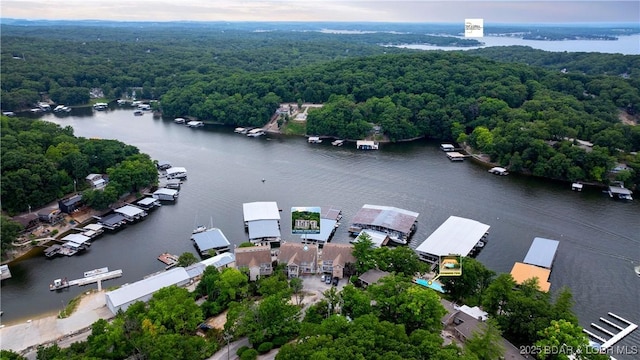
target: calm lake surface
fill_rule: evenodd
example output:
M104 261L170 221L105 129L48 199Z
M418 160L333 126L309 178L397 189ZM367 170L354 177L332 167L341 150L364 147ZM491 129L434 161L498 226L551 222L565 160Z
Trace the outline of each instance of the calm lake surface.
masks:
M555 41L533 40L526 40L521 38L505 36L487 36L475 39L485 44L483 46L473 47L443 47L428 45L402 45L401 47L424 50L468 50L496 46L528 46L536 49L555 52L589 52L612 53L618 53L626 55L636 55L640 54L640 34L625 36L619 36L617 40L579 40Z
M10 264L13 278L2 282L2 321L6 324L23 321L47 312L57 312L73 297L95 286L71 288L63 292L50 292L47 285L56 277L80 278L85 270L108 266L110 270L123 269L124 276L102 284L108 287L136 281L151 273L163 270L164 265L156 259L164 251L179 255L185 251L196 252L189 238L194 225L212 223L221 229L234 245L248 240L243 226L242 202L277 201L284 219L289 218L291 206L337 206L343 209L343 221L332 242L345 243L351 239L347 232L349 222L363 204L395 206L420 213L418 229L410 244L414 248L451 215L475 219L491 226L488 244L477 258L495 272L509 272L516 261L522 261L535 236L561 241L550 280L553 292L566 285L573 292L576 311L584 328L609 311L640 324L640 279L632 269L640 263L640 199L629 203L614 201L599 190L571 191L569 185L513 175L502 177L489 174L485 168L470 161L452 164L438 148L438 144L425 141L383 145L379 151L356 151L353 144L333 148L327 140L321 144L308 144L305 138L278 136L251 138L234 133L231 128L210 125L195 129L176 124L170 119L154 119L149 113L135 117L131 109L116 108L103 112L94 112L90 109L76 109L64 118L47 113L43 119L74 128L76 136L119 140L135 146L157 160L165 160L188 169L188 179L182 187L178 201L155 210L143 221L97 239L86 254L49 260L40 255ZM300 240L291 236L288 221L282 221L283 240ZM640 344L640 331L635 331L623 344Z

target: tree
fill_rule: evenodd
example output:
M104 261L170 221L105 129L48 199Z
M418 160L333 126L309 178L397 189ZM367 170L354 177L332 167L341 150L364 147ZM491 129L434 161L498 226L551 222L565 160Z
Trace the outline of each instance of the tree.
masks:
M296 278L292 278L289 282L289 285L292 291L296 298L296 304L299 305L304 298L305 295L303 291L303 282L301 278L295 277Z
M361 274L375 267L374 248L373 243L370 236L366 232L360 236L359 240L354 243L353 249L352 253L356 260L356 264L355 264L357 273Z
M186 289L175 286L170 286L162 288L154 293L148 305L148 310L147 315L149 319L154 325L163 327L176 334L193 334L203 319L203 315L201 310L195 302L191 293Z
M537 355L538 359L543 360L550 359L567 360L571 359L590 360L605 360L609 358L607 354L599 354L592 349L587 336L578 325L562 319L551 321L549 326L538 333L540 338L535 344L538 349L551 349L548 351L540 351Z
M187 267L198 262L198 261L194 254L190 252L185 252L179 256L177 265L181 267Z
M480 360L492 360L501 358L504 354L504 348L502 345L502 339L500 331L493 319L489 319L484 323L481 330L473 333L472 337L465 341L465 348L476 356Z
M371 301L371 297L366 291L360 290L351 285L346 285L339 294L340 300L341 314L349 317L353 319L368 314L372 313Z
M22 225L12 220L8 217L4 215L0 215L0 239L1 243L2 257L5 255L7 250L13 248L12 243L16 240L18 235L23 229Z
M447 293L457 302L467 303L471 305L480 303L483 293L487 288L491 282L495 273L487 268L481 263L473 258L462 257L462 276L442 277L442 282Z

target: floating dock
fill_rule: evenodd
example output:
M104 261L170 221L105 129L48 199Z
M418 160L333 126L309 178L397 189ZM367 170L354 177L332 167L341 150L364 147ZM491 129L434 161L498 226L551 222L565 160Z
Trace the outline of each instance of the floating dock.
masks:
M85 272L83 278L72 280L67 280L66 278L60 279L56 279L53 283L48 286L51 291L64 289L74 285L82 286L94 283L98 283L98 290L101 291L101 282L104 281L116 278L121 277L123 273L121 269L113 271L108 271L107 272L108 268L101 268Z
M158 260L165 264L166 265L165 269L169 269L172 267L177 265L178 261L178 256L168 253L164 253L159 256L158 255Z

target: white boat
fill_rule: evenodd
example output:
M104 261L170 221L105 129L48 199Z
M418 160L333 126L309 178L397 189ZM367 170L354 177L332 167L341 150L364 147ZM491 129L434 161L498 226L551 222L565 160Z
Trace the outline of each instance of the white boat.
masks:
M331 144L334 146L341 146L343 145L345 140L337 139L339 140L334 140Z
M316 136L313 136L308 138L308 143L310 143L317 144L322 143L322 139Z
M109 271L107 266L102 268L100 268L88 271L85 271L83 275L84 275L85 278L88 277L94 276L100 274L106 273Z
M182 118L179 117L174 119L174 122L178 124L185 124L186 120L183 118Z
M234 129L234 132L237 133L242 134L246 134L249 130L250 129L242 127L238 127Z
M249 131L247 134L248 137L258 137L264 135L266 135L265 134L264 130L260 128L256 128Z
M192 233L194 234L203 232L207 230L207 227L203 225L199 225L194 229Z
M580 192L583 188L583 184L578 182L576 182L572 184L571 188L572 190Z
M490 169L487 171L491 173L496 175L505 176L509 174L509 173L507 169L502 167L494 167Z
M204 125L205 124L201 121L190 121L186 123L186 126L193 128L198 127L203 127Z
M445 143L440 145L440 149L445 152L450 152L455 150L455 147L451 144L447 144Z
M99 110L99 111L108 109L108 104L106 103L98 102L93 105L93 107L95 110Z
M71 110L71 108L67 106L63 105L59 105L55 107L53 111L57 113L62 112L70 112Z

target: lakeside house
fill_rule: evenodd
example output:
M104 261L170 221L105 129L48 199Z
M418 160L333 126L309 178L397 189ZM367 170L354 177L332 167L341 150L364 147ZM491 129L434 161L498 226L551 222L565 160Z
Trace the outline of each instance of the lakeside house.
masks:
M104 178L102 174L97 174L93 173L91 174L90 174L85 177L85 181L89 184L92 189L100 189L104 188L107 184L107 180Z
M58 207L61 212L68 214L72 214L76 210L83 206L84 204L82 200L82 194L76 194L66 198L62 199L58 201Z
M316 272L318 256L318 245L314 244L306 244L290 242L286 242L281 244L277 258L279 264L286 264L287 274L289 278L313 274Z
M324 273L331 274L331 276L341 279L345 276L344 270L347 263L355 263L356 260L352 253L353 251L353 245L347 244L337 244L329 243L324 245L321 255L321 271Z
M234 251L236 259L236 266L238 270L246 269L249 273L249 281L255 281L264 276L270 276L273 272L273 266L270 246L250 246L252 247L236 248Z

